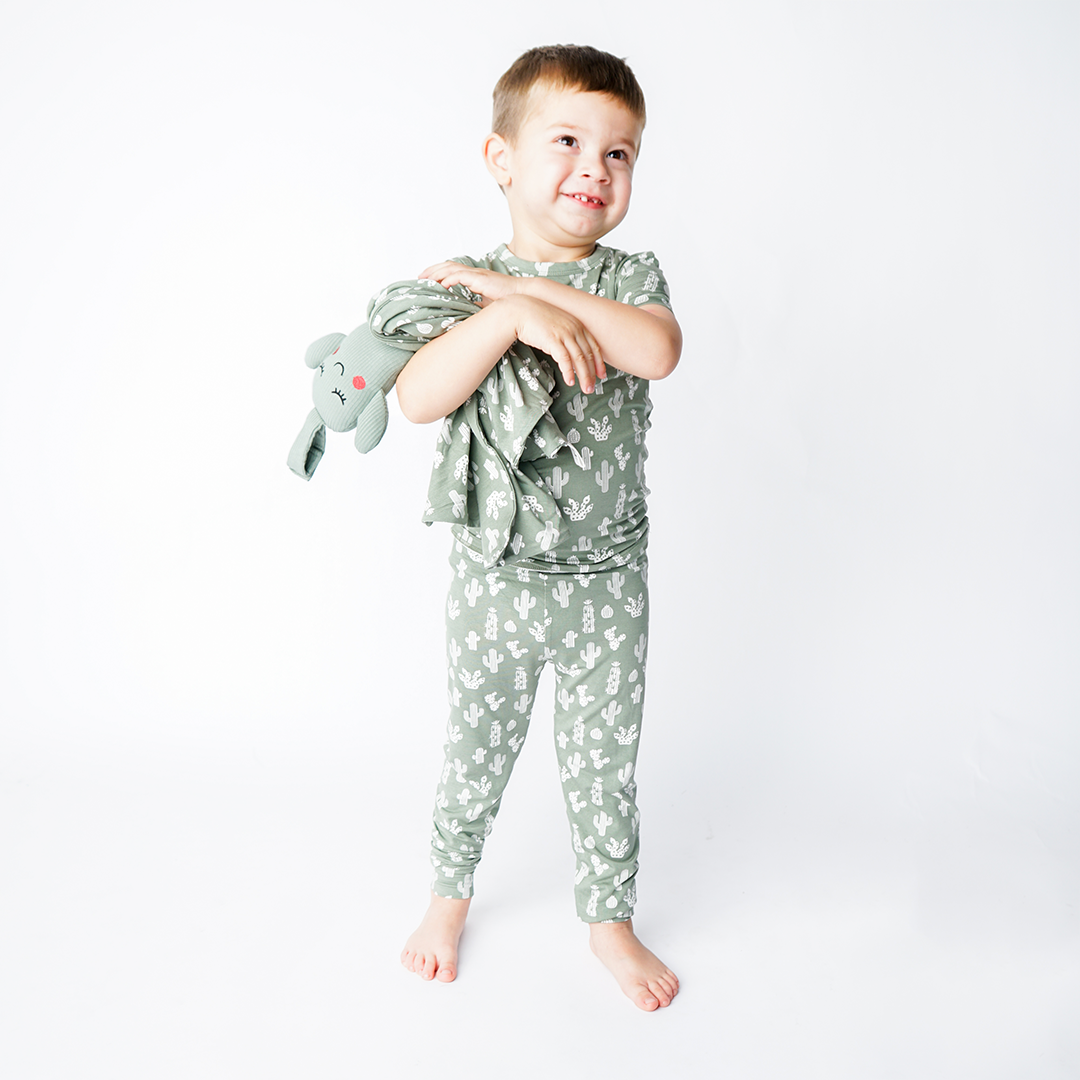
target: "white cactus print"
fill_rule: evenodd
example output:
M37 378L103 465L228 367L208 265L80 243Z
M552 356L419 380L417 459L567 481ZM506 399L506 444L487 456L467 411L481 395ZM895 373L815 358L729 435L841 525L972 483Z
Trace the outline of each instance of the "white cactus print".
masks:
M613 430L611 421L607 416L599 420L595 418L591 420L588 426L589 433L599 442L607 441Z
M618 693L621 680L621 664L617 661L612 661L605 690L609 696L613 696Z
M590 886L590 896L586 906L586 910L587 916L591 919L597 918L598 903L600 895L600 890L598 885L594 884Z
M617 840L613 837L606 842L605 848L613 859L620 859L624 857L629 846L629 839L625 838Z
M479 669L471 673L463 669L460 673L460 679L463 685L466 689L473 690L477 689L486 681Z
M569 507L567 515L571 521L576 522L582 521L593 509L591 502L591 496L586 496L580 503L576 500L572 498L567 499Z
M578 751L567 758L565 764L570 776L575 779L582 769L587 763Z
M601 716L605 721L607 726L613 726L616 718L622 711L622 705L616 700L612 700L601 709Z

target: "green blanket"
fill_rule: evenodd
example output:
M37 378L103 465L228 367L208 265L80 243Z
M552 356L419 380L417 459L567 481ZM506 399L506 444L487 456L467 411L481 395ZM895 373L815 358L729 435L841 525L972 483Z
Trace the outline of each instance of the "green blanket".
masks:
M585 465L549 412L556 383L551 361L517 341L495 365L480 387L445 420L438 439L424 522L444 521L474 528L481 539L485 566L492 567L511 550L514 556L533 557L557 544L562 528L562 515L552 495L529 467L528 461L553 456L566 446L580 467ZM371 331L397 347L415 350L480 310L474 294L463 286L444 287L433 281L401 281L389 286L371 300L367 311Z

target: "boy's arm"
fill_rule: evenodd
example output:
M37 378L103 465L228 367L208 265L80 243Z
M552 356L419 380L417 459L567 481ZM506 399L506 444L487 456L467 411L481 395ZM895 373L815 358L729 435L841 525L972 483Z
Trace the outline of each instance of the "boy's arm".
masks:
M396 394L403 413L413 423L429 423L449 415L477 389L505 352L518 340L551 356L558 363L567 383L573 385L576 373L582 389L588 393L594 389L596 376L606 374L595 337L575 315L529 295L509 294L495 302L486 299L480 311L418 349L397 377Z
M513 296L531 297L574 317L586 327L599 346L601 363L607 361L628 374L651 380L664 378L674 370L681 353L682 333L674 314L661 304L646 304L636 307L593 295L543 277L514 277L453 262L443 262L427 269L421 276L438 281L445 286L460 283L484 297L485 304Z

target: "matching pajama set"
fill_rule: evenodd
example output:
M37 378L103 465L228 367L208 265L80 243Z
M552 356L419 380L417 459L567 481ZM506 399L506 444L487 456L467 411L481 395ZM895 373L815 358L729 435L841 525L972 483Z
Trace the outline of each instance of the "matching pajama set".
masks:
M576 910L583 921L619 921L631 917L635 903L639 816L634 771L642 717L648 636L646 438L651 408L647 382L617 370L618 357L605 358L608 374L591 395L565 384L554 362L547 361L555 376L550 416L565 435L567 444L550 456L520 462L521 473L549 493L562 517L537 531L535 518L515 517L506 551L493 566L485 560L482 526L453 524L452 580L445 610L450 710L444 763L437 792L432 843L433 891L445 897L471 897L474 872L526 733L540 673L549 660L556 667L555 740L576 865ZM518 276L543 276L623 303L670 305L666 283L652 252L631 255L600 245L588 258L570 263L533 263L516 258L504 245L481 260L458 259L465 264Z

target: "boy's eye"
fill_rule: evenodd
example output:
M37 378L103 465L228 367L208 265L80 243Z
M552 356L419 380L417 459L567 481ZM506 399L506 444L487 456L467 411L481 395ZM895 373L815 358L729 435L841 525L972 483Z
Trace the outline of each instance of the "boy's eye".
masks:
M621 149L609 151L608 157L614 157L621 160L628 160L628 155L626 151Z
M564 135L557 137L556 142L563 145L573 145L576 143L576 139L569 135Z

